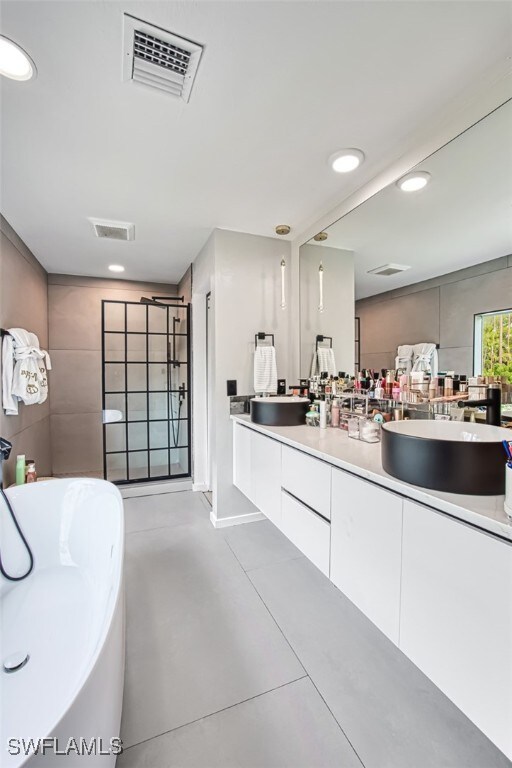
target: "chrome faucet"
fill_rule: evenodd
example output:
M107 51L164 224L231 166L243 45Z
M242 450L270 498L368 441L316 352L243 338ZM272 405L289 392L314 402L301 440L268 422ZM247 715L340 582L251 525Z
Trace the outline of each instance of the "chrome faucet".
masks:
M462 400L458 401L458 408L486 406L486 422L488 425L501 426L501 388L499 384L494 383L487 386L487 398L482 400L476 400L472 401L466 400Z

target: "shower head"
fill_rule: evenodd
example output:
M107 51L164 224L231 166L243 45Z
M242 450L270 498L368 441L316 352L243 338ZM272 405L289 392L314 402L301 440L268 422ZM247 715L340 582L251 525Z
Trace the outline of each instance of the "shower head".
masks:
M140 297L140 302L141 304L152 305L165 308L167 306L166 305L151 298L144 297Z
M160 296L154 297L154 296L150 298L144 297L140 297L140 303L143 304L165 307L169 305L162 303L165 301L177 301L184 302L184 296L179 297L169 296Z

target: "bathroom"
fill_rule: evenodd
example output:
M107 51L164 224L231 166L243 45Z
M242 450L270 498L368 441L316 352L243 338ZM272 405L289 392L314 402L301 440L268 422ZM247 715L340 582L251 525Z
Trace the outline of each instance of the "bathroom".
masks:
M512 194L511 2L105 2L4 1L0 3L1 172L0 315L2 366L0 538L2 765L51 765L241 767L491 768L511 765L512 675L512 474L502 441L512 446L512 234L510 210Z

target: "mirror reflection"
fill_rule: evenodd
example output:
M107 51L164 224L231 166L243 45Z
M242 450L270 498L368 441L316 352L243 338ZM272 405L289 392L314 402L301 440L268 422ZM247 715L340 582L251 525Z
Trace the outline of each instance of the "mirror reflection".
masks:
M340 371L352 372L354 368L354 352L353 335L340 332L342 328L351 328L354 322L354 257L351 250L323 246L319 242L303 245L300 250L300 302L301 324L301 378L305 378L325 370L331 375L336 375Z
M441 370L470 375L483 373L507 376L512 382L512 213L512 101L507 102L418 165L404 180L404 186L394 182L327 229L324 242L312 240L300 248L301 376L310 375L315 339L318 334L331 335L338 371L346 367L353 374L355 362L363 369L396 368L396 359L416 345L429 344L436 348L435 365ZM324 265L324 308L319 311L319 263ZM354 314L360 321L360 339L355 340ZM413 355L403 367L414 366ZM360 360L354 360L360 345Z

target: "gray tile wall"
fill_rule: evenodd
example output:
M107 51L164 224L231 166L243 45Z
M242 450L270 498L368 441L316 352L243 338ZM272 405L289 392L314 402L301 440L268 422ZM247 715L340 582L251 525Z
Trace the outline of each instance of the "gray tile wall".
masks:
M453 369L461 373L471 374L473 370L473 326L475 314L512 307L512 254L426 281L356 301L356 314L361 320L361 368L393 367L397 347L401 344L413 344L425 341L439 343L439 369Z
M101 362L101 300L139 301L142 295L165 294L176 295L176 285L142 283L61 275L49 275L48 282L50 352L53 365L53 380L50 392L51 428L54 474L101 474L103 469Z
M36 334L43 348L48 349L48 324L47 273L4 218L0 216L0 324L1 328L22 327ZM12 459L5 466L5 485L14 481L15 456L22 453L35 460L38 472L41 476L51 474L52 464L50 441L50 409L48 399L45 404L28 406L20 404L18 416L7 416L0 407L0 434L13 443ZM50 390L55 379L49 374Z

